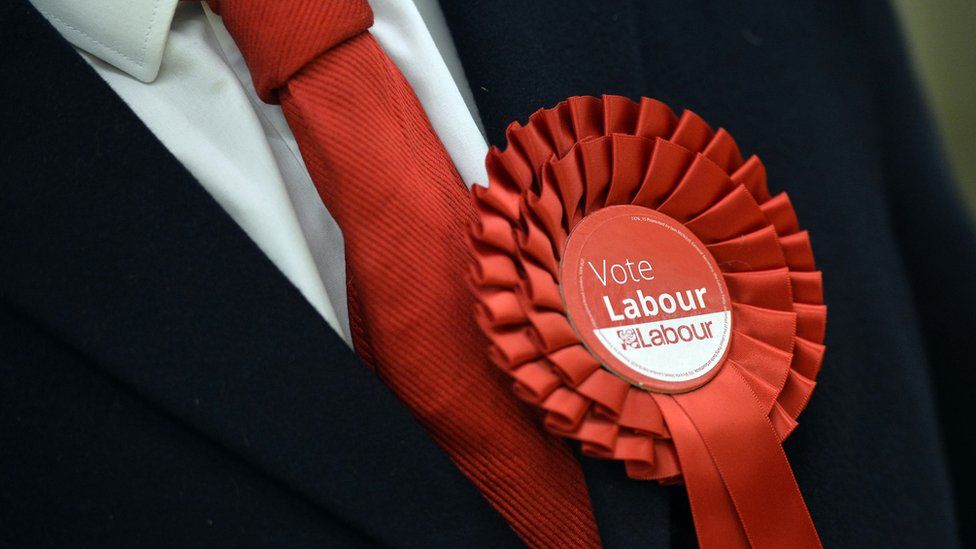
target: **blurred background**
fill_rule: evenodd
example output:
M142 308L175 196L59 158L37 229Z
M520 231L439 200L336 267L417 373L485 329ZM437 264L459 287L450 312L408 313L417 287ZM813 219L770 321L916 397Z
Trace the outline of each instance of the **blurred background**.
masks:
M973 214L976 219L976 95L972 92L976 84L976 0L894 0L921 85L926 93L929 105L941 131L946 156Z

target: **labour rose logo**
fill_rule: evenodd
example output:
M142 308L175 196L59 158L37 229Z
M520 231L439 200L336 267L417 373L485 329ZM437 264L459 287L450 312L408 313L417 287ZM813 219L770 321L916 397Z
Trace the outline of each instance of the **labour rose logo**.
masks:
M639 349L641 346L636 329L625 329L623 330L618 330L617 334L621 341L622 349Z

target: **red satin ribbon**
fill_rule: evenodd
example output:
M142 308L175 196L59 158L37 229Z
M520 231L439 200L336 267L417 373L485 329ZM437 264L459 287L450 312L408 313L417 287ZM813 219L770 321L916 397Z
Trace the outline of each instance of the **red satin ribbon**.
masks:
M674 395L654 395L668 423L684 473L699 541L703 548L727 547L818 548L822 545L777 436L754 393L733 364L726 364L722 371L706 385L692 392Z

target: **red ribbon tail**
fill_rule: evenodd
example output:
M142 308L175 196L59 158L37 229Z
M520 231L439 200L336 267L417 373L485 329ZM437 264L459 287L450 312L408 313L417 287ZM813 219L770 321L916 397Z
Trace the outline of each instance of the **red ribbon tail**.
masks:
M684 473L700 545L706 549L718 547L799 548L818 548L822 545L778 438L752 389L732 365L727 365L717 377L698 390L678 395L655 395L668 423Z

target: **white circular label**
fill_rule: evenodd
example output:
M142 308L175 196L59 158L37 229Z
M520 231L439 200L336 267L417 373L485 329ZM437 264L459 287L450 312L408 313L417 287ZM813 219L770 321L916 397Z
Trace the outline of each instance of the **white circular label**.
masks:
M702 242L676 220L648 208L627 205L604 208L583 219L569 235L561 266L561 287L569 319L586 347L611 371L630 382L645 389L669 393L689 391L704 384L716 374L726 355L731 335L731 305L726 285L717 264Z

